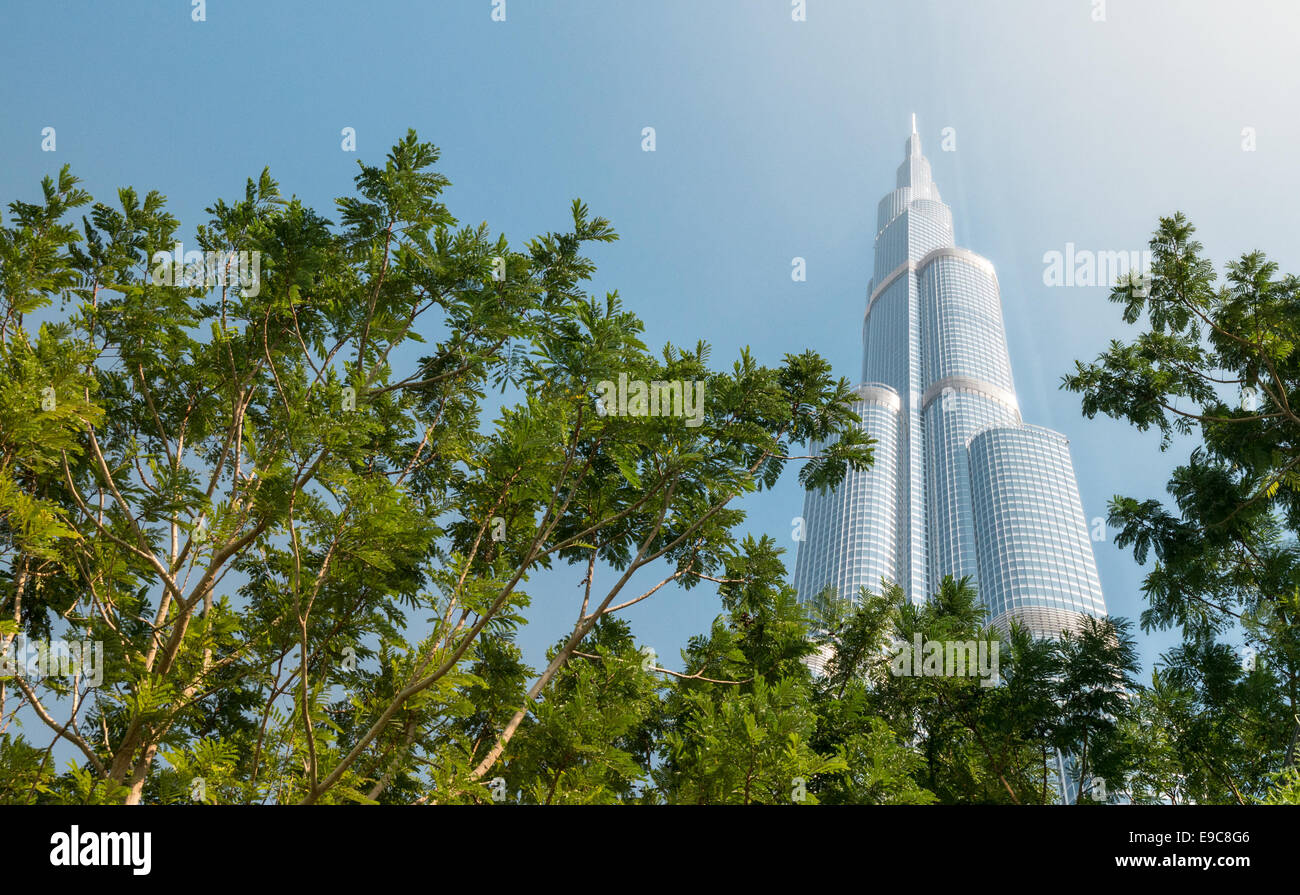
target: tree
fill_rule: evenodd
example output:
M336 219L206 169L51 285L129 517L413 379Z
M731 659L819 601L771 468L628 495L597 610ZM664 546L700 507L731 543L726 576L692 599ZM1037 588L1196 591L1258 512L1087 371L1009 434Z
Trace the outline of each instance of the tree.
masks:
M870 441L856 428L849 386L811 351L766 368L745 351L728 371L711 370L707 344L653 354L640 341L641 324L614 293L598 299L583 291L595 268L583 251L617 238L609 223L574 201L571 226L514 247L484 226L463 228L439 199L449 181L434 170L439 151L410 131L378 166L361 164L354 195L337 200L337 225L291 197L264 171L236 202L215 201L196 237L204 258L165 260L180 227L159 193L121 189L116 206L92 202L68 170L44 181L41 203L11 203L12 224L0 232L0 645L63 634L103 644L103 682L20 669L0 693L0 720L24 710L78 754L72 771L56 775L46 749L37 762L22 736L0 738L0 765L22 769L13 799L138 802L147 798L293 802L483 799L511 740L548 693L596 702L596 715L578 722L545 709L528 722L536 740L569 724L573 743L532 744L518 759L556 780L565 752L630 726L640 716L609 704L583 653L623 658L626 638L598 624L670 584L693 587L736 559L737 497L773 485L793 459L806 487L829 487L870 462ZM562 562L586 571L575 626L525 692L509 692L526 677L508 635L525 620L528 577ZM701 383L700 417L616 415L595 399L602 381ZM627 793L632 758L610 771L555 784L577 799ZM756 706L803 712L798 696L779 683L749 693ZM488 388L505 392L499 418L485 418ZM814 440L833 446L814 456L793 450ZM630 677L618 683L636 703L643 685ZM89 205L78 229L65 219Z
M610 804L637 802L645 790L653 748L648 726L659 707L658 676L649 656L638 650L626 621L606 616L594 627L579 653L555 675L517 734L502 763L508 790L520 792L520 801L526 804Z
M818 645L827 657L825 672L814 681L813 689L818 725L812 740L813 747L823 751L838 750L844 758L844 770L816 782L818 797L824 804L928 804L936 801L936 795L916 782L923 772L923 755L906 737L908 726L896 731L880 713L890 712L881 692L888 683L890 652L888 648L903 594L896 588L886 588L887 598L876 598L864 589L858 602L840 598L830 589L818 597L812 608ZM910 726L910 713L894 713L896 719L906 718Z
M684 654L686 669L665 699L659 735L661 763L653 775L657 786L669 803L710 804L816 804L817 778L846 769L844 758L835 750L821 751L811 744L817 722L806 659L814 650L808 636L807 616L785 578L779 550L770 538L748 538L727 564L719 589L727 616L716 619L709 635L693 638Z
M1120 731L1130 715L1129 696L1136 688L1134 646L1124 619L1083 619L1078 631L1067 631L1057 638L1036 638L1016 623L1006 632L989 629L972 580L947 576L929 602L915 605L897 585L884 581L878 595L864 589L854 603L823 594L818 610L821 639L830 648L826 675L817 681L819 730L813 744L821 749L840 747L850 755L849 772L827 786L829 801L860 803L908 802L1046 804L1058 801L1057 755L1064 755L1075 785L1100 797L1100 778L1122 781L1134 762L1132 746ZM974 674L968 663L981 643L987 648L987 675ZM919 641L925 660L911 658Z
M1184 786L1197 801L1246 801L1263 796L1279 773L1295 766L1300 735L1300 557L1295 536L1300 522L1300 408L1295 404L1300 368L1296 347L1300 324L1300 278L1278 275L1278 266L1256 250L1227 265L1223 286L1182 213L1162 219L1150 242L1154 260L1149 277L1120 281L1109 298L1123 307L1123 321L1140 329L1133 341L1112 341L1107 351L1064 378L1063 387L1080 394L1088 418L1100 413L1160 432L1162 449L1169 449L1176 435L1200 439L1167 483L1173 507L1156 500L1117 496L1110 504L1110 521L1119 528L1116 544L1131 548L1138 562L1156 559L1142 586L1149 605L1140 618L1144 630L1182 628L1185 645L1162 660L1169 670L1157 677L1142 712L1168 725L1160 749L1172 749ZM1243 637L1248 652L1242 657L1218 639L1230 635ZM1168 774L1150 789L1168 790Z
M1109 796L1106 780L1118 784L1126 779L1137 761L1121 734L1121 725L1131 711L1129 700L1139 688L1134 677L1138 670L1136 647L1125 621L1085 617L1078 629L1063 632L1059 641L1060 670L1055 687L1055 701L1061 714L1054 735L1054 745L1061 754L1070 755L1080 796L1078 800L1107 801Z

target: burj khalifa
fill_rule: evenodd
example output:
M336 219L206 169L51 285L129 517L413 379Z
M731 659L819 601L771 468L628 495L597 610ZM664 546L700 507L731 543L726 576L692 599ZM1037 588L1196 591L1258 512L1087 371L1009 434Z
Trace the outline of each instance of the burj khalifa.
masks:
M894 189L879 202L874 243L874 275L868 290L863 326L863 371L854 406L864 430L876 441L874 463L867 471L852 471L834 492L807 491L794 583L803 601L833 585L841 596L857 598L862 588L879 593L883 580L897 583L916 603L930 598L946 575L971 577L986 608L989 624L1005 632L1013 618L1039 637L1052 637L1077 626L1083 616L1104 617L1106 610L1066 437L1022 421L1011 370L997 278L992 262L955 244L951 209L941 200L913 120Z

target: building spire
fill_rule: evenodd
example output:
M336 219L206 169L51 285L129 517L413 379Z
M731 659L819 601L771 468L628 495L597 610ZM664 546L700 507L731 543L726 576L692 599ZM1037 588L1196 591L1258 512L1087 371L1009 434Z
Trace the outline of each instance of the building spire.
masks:
M905 153L905 157L909 159L919 157L922 155L920 138L917 130L916 121L916 114L912 112L911 121L911 132L906 142Z

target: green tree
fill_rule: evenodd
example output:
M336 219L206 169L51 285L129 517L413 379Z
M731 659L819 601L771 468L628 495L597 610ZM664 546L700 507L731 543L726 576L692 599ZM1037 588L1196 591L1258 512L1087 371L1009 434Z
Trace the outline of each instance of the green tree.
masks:
M819 728L813 745L822 750L839 748L849 757L847 773L825 785L827 800L842 803L914 802L1044 804L1058 801L1057 756L1066 755L1075 785L1100 796L1100 778L1121 782L1132 765L1135 748L1125 735L1136 666L1133 643L1125 620L1084 619L1078 631L1066 631L1058 638L1036 638L1017 624L1002 633L984 626L985 611L970 579L948 576L930 601L915 605L898 586L884 581L879 595L863 589L855 603L824 595L817 610L819 635L827 658L825 675L816 681ZM984 643L989 675L976 674L969 664ZM928 660L911 659L918 639Z
M606 804L638 801L648 784L652 745L650 722L659 707L659 677L650 655L637 648L626 621L608 617L599 621L572 660L555 675L519 731L503 759L503 779L525 804Z
M600 682L580 649L602 620L674 583L692 588L736 558L737 497L772 486L794 459L806 487L829 487L870 462L870 440L856 429L849 386L810 351L765 368L745 351L729 370L710 369L706 344L652 354L640 341L641 325L613 293L597 299L583 289L595 269L585 250L617 238L609 223L574 201L571 226L515 247L485 226L462 227L439 199L449 181L434 170L439 152L410 131L379 165L361 164L354 194L337 200L337 225L281 191L268 172L249 182L240 200L214 202L196 236L205 261L172 266L154 257L174 244L179 228L160 194L120 190L115 205L93 203L67 169L44 182L41 203L11 203L12 224L0 230L0 641L61 635L104 643L104 681L20 671L6 681L0 719L22 710L78 753L74 769L57 775L46 752L35 762L23 736L0 739L0 766L22 769L21 800L124 801L187 799L287 802L483 799L511 740L528 719L537 737L519 761L554 779L564 748L582 749L639 718L638 681ZM529 685L508 638L526 619L528 578L561 562L586 571L576 623ZM679 417L601 414L597 384L618 379L702 382L704 408L697 427ZM598 800L630 792L633 758L603 770L564 766L565 798ZM779 681L746 693L755 710L803 718L805 698ZM550 695L583 700L594 714L580 720L536 707ZM788 745L803 721L762 733ZM504 391L499 416L487 418L489 389ZM796 452L814 440L834 445L816 456ZM89 205L77 228L66 218Z
M1078 363L1063 387L1080 394L1085 415L1105 414L1160 433L1162 449L1172 447L1176 435L1196 441L1167 484L1172 506L1155 499L1116 496L1110 504L1110 521L1119 528L1116 544L1131 548L1138 562L1155 560L1142 585L1149 605L1140 618L1144 630L1181 628L1185 645L1162 661L1169 669L1153 682L1152 702L1143 712L1166 723L1160 748L1171 748L1189 796L1199 801L1248 801L1262 796L1280 771L1295 766L1300 724L1300 559L1296 536L1300 520L1300 411L1295 402L1300 381L1300 358L1295 351L1300 329L1300 278L1279 274L1277 265L1256 250L1227 265L1223 286L1182 213L1162 219L1150 242L1154 260L1149 277L1120 281L1109 298L1123 307L1123 321L1139 329L1132 341L1115 340L1093 363ZM1238 657L1220 638L1243 638L1250 653ZM1168 790L1168 779L1147 783L1150 790Z
M1071 756L1079 801L1107 801L1113 788L1125 780L1138 760L1121 734L1121 724L1132 711L1130 700L1139 688L1134 676L1138 671L1136 644L1129 634L1127 621L1086 617L1077 629L1064 631L1058 643L1060 672L1056 679L1054 699L1060 713L1054 732L1054 746L1063 754Z
M693 638L684 654L686 667L666 697L658 740L662 762L653 775L665 800L671 803L708 804L816 804L816 778L846 769L843 756L834 751L820 752L811 745L817 721L812 695L811 675L804 661L815 649L808 637L807 615L785 580L785 570L772 538L747 538L727 563L718 587L726 614L716 619L709 635Z
M900 592L886 589L895 600L874 598L864 589L858 602L838 597L831 589L814 601L811 614L815 622L814 638L824 659L824 673L814 680L814 703L817 713L817 728L811 744L820 751L839 751L846 765L841 772L817 780L818 797L823 804L928 804L937 800L935 794L916 783L922 771L922 754L877 712L886 711L881 692L889 674L890 648Z

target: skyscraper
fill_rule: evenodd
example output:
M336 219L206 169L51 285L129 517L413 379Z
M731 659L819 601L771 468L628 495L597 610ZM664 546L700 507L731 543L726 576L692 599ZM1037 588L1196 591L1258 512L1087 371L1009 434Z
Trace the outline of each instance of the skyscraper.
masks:
M862 586L878 592L882 578L898 583L913 601L927 600L945 576L971 576L988 611L990 624L1003 630L1016 618L1037 636L1054 636L1077 625L1083 615L1104 616L1106 611L1066 438L1058 433L1022 422L1010 365L996 274L990 261L955 244L951 211L941 199L913 123L894 189L879 202L874 247L874 275L868 290L863 328L863 373L854 407L865 431L877 441L874 466L864 472L851 472L835 492L805 495L805 539L799 546L793 583L805 601L830 584L843 596L856 596Z

